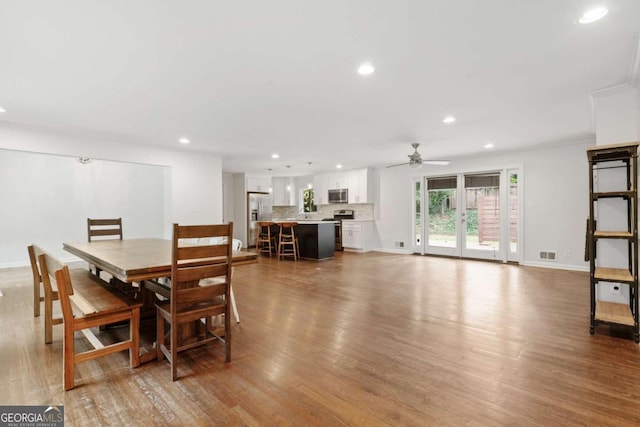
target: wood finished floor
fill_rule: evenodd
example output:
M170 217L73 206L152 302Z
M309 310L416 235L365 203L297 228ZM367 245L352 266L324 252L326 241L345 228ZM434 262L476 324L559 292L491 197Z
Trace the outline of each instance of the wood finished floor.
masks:
M588 275L584 273L442 258L372 253L363 254L341 253L333 261L277 261L262 257L259 264L235 268L234 288L242 323L233 326L232 363L224 364L221 344L195 349L180 355L179 381L171 383L168 363L151 362L136 369L128 369L126 352L76 365L76 388L66 393L62 388L62 330L54 326L54 343L44 346L42 318L33 318L30 272L24 268L0 270L0 360L0 404L43 405L64 404L67 425L288 425L292 426L389 425L441 426L480 425L549 425L640 425L640 346L603 326L590 337ZM83 336L77 335L77 346L85 345Z

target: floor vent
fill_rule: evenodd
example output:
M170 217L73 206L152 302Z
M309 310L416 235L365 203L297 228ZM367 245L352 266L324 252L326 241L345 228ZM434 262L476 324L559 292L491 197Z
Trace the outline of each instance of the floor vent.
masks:
M541 260L552 261L556 261L557 259L557 252L553 251L540 251L539 256Z

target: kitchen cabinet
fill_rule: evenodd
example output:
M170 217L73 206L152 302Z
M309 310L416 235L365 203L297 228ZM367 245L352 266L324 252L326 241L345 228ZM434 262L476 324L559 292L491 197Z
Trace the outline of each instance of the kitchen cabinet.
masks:
M297 197L295 181L292 177L274 177L272 180L272 184L273 206L297 206Z
M638 195L637 187L638 179L637 153L639 142L614 145L597 146L588 149L590 214L588 224L588 241L590 268L590 286L591 314L590 334L594 334L597 325L605 324L631 328L635 343L640 342L640 331L638 307ZM614 295L625 295L621 302L609 300ZM609 289L610 295L606 295L605 289Z
M372 192L373 194L372 175L368 169L362 169L358 170L349 171L348 190L349 188L349 203L355 204L362 203L372 203L373 199Z
M246 176L246 192L270 192L271 186L271 177L265 176Z
M328 204L328 190L329 174L320 174L313 177L314 201L314 205L319 205Z
M373 203L373 184L372 186L373 177L370 169L359 169L350 171L335 173L314 175L313 179L314 185L314 203L317 205L328 203L328 190L337 189L348 189L348 203L354 204L361 203Z
M327 190L334 189L341 189L348 188L349 178L349 172L337 172L335 173L328 174L328 180L327 184L328 184Z
M372 246L374 231L374 221L342 220L342 245L345 250L364 252L372 250Z
M334 256L335 240L335 226L333 222L311 221L300 221L295 227L295 232L298 239L300 256L301 258L320 259L330 258Z

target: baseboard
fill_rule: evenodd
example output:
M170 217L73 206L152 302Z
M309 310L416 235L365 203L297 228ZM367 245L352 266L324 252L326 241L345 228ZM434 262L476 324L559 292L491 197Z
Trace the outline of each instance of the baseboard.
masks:
M584 272L589 272L589 266L581 266L562 264L543 262L529 261L525 261L519 265L534 267L539 267L544 268L566 270Z
M404 249L398 249L380 248L376 248L378 249L374 249L374 251L379 252L397 254L404 254L409 255L413 254L413 251Z

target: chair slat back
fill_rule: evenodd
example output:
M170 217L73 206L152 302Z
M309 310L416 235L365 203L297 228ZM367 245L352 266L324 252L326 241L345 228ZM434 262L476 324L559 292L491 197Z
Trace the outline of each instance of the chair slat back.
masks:
M224 295L227 303L230 299L230 293L232 258L233 223L224 224L189 226L182 226L174 223L172 258L171 303L172 314L179 312L181 308L200 303L209 303L217 297ZM214 285L199 286L204 279L217 279Z
M95 238L109 237L116 236L121 240L123 239L122 224L122 218L108 219L95 219L87 218L88 240L90 242Z
M34 287L39 286L42 281L41 275L38 264L38 256L43 253L42 249L35 245L28 246L28 251L33 278L34 283Z

